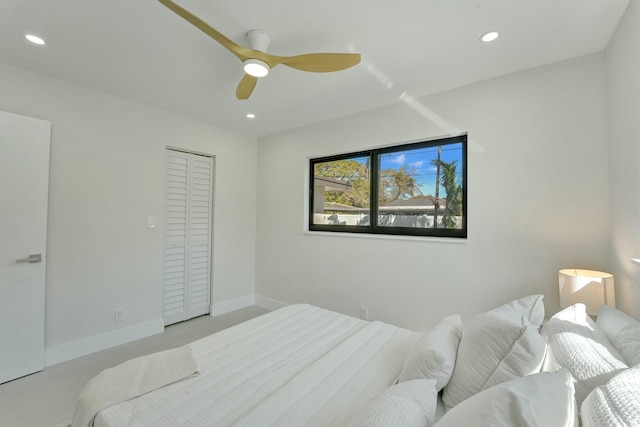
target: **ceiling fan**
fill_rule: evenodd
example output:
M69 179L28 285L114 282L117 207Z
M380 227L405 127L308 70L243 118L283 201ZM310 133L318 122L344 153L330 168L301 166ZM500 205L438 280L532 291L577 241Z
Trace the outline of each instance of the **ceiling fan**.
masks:
M346 69L358 64L361 58L360 54L350 53L315 53L290 56L278 56L265 53L270 41L269 37L263 30L252 30L247 33L249 48L240 45L231 40L213 28L208 24L171 0L158 0L164 5L215 40L235 55L243 62L246 75L242 78L235 93L238 99L248 99L256 85L258 78L265 76L273 68L278 64L282 64L298 70L313 72L332 72Z

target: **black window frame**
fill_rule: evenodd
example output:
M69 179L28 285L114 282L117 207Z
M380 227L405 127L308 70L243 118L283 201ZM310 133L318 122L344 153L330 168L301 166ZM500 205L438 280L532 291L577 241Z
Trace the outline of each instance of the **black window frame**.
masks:
M468 149L467 134L457 136L407 143L387 147L347 153L318 158L309 159L309 171L308 230L314 232L329 232L413 236L455 238L466 239L468 234L467 223L468 200L467 195L467 153ZM378 226L378 192L380 155L414 149L436 147L460 143L462 147L461 165L462 207L461 229L435 228L426 228L391 226ZM315 164L339 160L347 160L369 155L370 191L370 198L369 225L314 224Z

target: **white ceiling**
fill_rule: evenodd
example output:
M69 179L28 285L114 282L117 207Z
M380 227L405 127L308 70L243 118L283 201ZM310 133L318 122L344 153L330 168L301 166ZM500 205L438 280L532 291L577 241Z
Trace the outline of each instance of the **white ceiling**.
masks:
M354 68L334 73L315 74L278 66L265 78L260 80L249 101L236 100L235 89L243 75L240 61L231 53L155 0L0 0L0 62L209 122L242 133L259 137L395 103L405 94L415 98L506 74L604 50L630 0L327 0L310 2L298 0L176 0L183 6L235 41L246 46L244 35L250 29L263 29L273 38L268 53L285 56L317 52L361 52L363 62ZM502 34L494 43L482 44L477 40L483 32L494 29ZM48 42L41 48L23 40L24 32L38 34ZM253 111L257 117L250 120L244 115Z

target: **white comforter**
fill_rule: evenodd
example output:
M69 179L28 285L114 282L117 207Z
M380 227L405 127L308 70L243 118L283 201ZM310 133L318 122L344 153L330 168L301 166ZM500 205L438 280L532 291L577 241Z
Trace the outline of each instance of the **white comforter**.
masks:
M200 373L190 345L178 348L164 351L130 360L115 367L103 371L87 383L79 398L71 427L93 427L93 419L101 410L121 402L137 397Z
M368 322L308 305L294 305L283 308L194 342L192 346L201 371L199 375L105 409L96 416L95 427L132 426L304 426L342 425L354 411L397 379L406 355L419 334L380 322Z

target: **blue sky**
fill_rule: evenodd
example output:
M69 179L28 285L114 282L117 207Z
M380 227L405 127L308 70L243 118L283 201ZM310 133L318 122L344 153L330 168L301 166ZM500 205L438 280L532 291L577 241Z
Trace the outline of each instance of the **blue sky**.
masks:
M435 195L436 168L432 163L437 157L438 147L432 147L406 150L406 151L385 154L380 157L380 169L399 169L404 166L407 166L409 170L415 169L414 177L424 195ZM442 146L441 156L441 160L445 162L449 162L457 160L458 170L458 176L461 177L462 165L462 144L457 143ZM440 197L444 197L446 194L443 187L440 187Z

